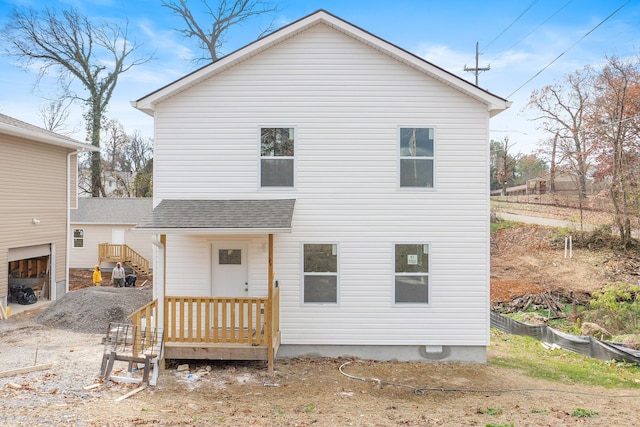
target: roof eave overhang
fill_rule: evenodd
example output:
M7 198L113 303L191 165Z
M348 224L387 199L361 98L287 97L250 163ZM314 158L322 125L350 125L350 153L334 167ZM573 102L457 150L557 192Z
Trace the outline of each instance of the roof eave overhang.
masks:
M512 103L512 101L505 101L505 102L498 104L489 104L489 112L490 118L491 118L511 107Z
M213 234L236 235L267 234L283 234L292 232L292 228L145 228L139 228L135 227L130 230L135 232L155 234L186 235L209 235Z
M100 151L97 147L79 142L75 142L43 133L10 125L11 124L0 123L0 134L4 134L39 142L61 147L75 151L85 152L86 151Z

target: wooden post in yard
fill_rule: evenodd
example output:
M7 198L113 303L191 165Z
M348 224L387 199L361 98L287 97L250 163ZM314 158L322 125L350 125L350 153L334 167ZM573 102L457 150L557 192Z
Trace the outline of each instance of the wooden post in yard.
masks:
M273 234L269 234L268 239L268 302L265 314L265 319L267 335L268 355L268 371L271 375L274 370L274 360L273 337L274 332L273 329L273 290L274 282L273 259Z

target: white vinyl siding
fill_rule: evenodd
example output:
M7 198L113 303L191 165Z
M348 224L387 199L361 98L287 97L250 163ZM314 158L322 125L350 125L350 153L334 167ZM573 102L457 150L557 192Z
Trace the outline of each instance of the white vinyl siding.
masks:
M71 236L69 259L69 264L70 268L84 269L92 269L98 260L98 245L101 243L112 243L113 232L113 228L125 228L124 243L126 244L151 262L153 258L153 249L150 235L146 233L136 232L131 231L135 224L122 225L102 224L86 224L72 223L71 226L72 231L79 228L83 230L83 234L84 248L74 247L73 240L73 233Z
M291 233L274 234L274 270L281 292L281 315L282 344L385 345L488 345L489 336L489 289L488 106L327 26L318 25L157 105L155 115L154 200L201 198L282 198L282 192L259 187L260 166L256 145L258 127L266 123L295 123L295 188L290 194L296 201ZM405 191L398 185L398 128L422 123L437 129L435 171L438 189L426 192ZM210 277L210 244L217 236L167 236L167 293L198 295L208 289ZM301 253L304 242L338 242L340 251L339 305L303 305ZM427 241L438 250L430 255L429 305L401 307L394 304L394 246L395 242ZM260 247L266 236L253 236L250 247L250 294L266 296L267 253Z
M212 296L212 272L211 267L212 243L219 239L226 242L235 241L248 242L248 296L266 296L267 290L267 265L266 236L247 236L235 237L226 235L222 236L200 236L186 235L176 236L168 235L166 244L167 262L167 271L166 275L167 285L166 295L171 296Z

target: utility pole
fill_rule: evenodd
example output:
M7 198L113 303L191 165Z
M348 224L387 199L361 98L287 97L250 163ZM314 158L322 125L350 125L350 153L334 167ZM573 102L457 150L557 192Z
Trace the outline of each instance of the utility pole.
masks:
M475 76L475 85L478 86L478 76L481 71L486 71L490 70L490 66L480 68L478 64L479 58L479 45L477 41L476 45L475 64L475 68L468 68L465 64L464 71L469 71L474 72Z

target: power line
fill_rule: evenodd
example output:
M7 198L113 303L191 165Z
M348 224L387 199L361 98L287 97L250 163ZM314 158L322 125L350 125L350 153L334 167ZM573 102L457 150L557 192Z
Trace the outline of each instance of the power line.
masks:
M565 4L532 30L508 48L499 56L491 62L495 62L501 58L505 53L512 49L538 30L541 27L567 7L574 0L568 0Z
M509 98L525 86L539 75L554 63L561 57L578 44L594 31L618 12L628 4L632 1L629 0L622 5L603 20L585 34L577 41L571 46L560 54L519 87L506 97L507 99Z
M484 54L487 48L494 42L499 38L508 30L530 9L540 0L534 0L518 17L493 39L486 45L480 54Z

